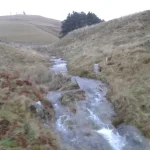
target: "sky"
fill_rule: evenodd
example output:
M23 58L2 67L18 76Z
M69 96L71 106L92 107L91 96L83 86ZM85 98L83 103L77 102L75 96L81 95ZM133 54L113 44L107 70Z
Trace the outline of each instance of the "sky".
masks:
M24 11L29 15L38 15L59 20L63 20L66 18L67 14L73 11L81 12L82 11L86 12L90 11L96 14L98 17L107 21L116 18L124 16L130 14L150 9L150 0L73 0L24 0L0 0L1 1L0 8L0 16L5 15L7 15L19 13Z

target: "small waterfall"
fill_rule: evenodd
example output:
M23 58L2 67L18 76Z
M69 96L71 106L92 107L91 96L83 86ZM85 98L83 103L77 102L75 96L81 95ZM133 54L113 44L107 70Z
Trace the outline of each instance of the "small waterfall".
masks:
M126 142L125 137L121 137L118 133L114 133L113 130L112 130L108 128L103 128L99 130L96 132L102 135L103 135L104 138L108 141L111 146L112 146L113 150L122 150L125 145Z
M81 90L85 91L87 97L85 101L80 102L76 102L77 109L75 114L73 113L66 108L66 107L61 105L59 101L62 94L68 92L72 91L65 91L61 92L59 91L49 92L48 98L54 106L56 117L55 128L56 126L56 132L61 134L62 142L68 144L75 150L92 150L90 149L97 150L149 150L150 146L149 142L138 132L135 130L132 132L137 134L130 134L132 130L125 125L117 129L112 125L111 120L112 117L115 113L111 104L107 101L106 97L107 89L105 85L99 81L91 79L84 78L73 76L72 79L73 82L78 84ZM61 59L62 58L57 59L53 57L54 64L52 68L51 68L56 74L61 73L65 75L67 74L67 62ZM142 141L139 141L139 137L142 138Z
M101 127L101 126L105 126L105 124L94 114L91 110L87 108L87 112L88 111L90 115L89 116L94 122L96 124Z
M67 132L67 130L65 126L65 122L68 120L68 116L64 115L62 116L61 116L57 119L56 124L58 130L62 132Z

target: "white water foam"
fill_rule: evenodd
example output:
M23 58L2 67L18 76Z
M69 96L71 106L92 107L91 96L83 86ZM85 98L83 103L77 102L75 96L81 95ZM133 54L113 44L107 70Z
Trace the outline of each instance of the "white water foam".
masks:
M57 64L53 65L52 70L53 71L57 74L62 73L60 74L64 74L67 73L68 69L67 71L67 64L65 63L59 63L61 64Z
M122 150L125 145L126 142L125 137L120 136L118 133L114 133L113 130L112 130L108 128L103 128L99 130L97 130L97 133L101 134L109 143L112 147L113 149L114 150Z
M62 132L67 132L67 130L64 124L65 124L65 122L69 119L68 116L62 115L64 116L61 116L57 119L56 124L58 130Z
M103 127L104 123L102 123L102 122L91 110L87 108L87 110L90 114L90 116L89 116L97 125L101 126L102 125Z

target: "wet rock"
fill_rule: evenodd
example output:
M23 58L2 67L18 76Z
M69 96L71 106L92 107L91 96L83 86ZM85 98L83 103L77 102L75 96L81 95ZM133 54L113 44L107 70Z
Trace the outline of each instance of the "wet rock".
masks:
M129 125L121 124L123 125L119 125L117 128L118 131L120 135L125 136L128 147L134 149L132 150L136 149L134 150L144 149L148 147L150 148L147 139L145 139L141 132L136 128L130 125Z
M47 115L46 111L42 105L40 101L37 102L29 106L31 112L35 113L36 114L42 119L46 119L47 121Z

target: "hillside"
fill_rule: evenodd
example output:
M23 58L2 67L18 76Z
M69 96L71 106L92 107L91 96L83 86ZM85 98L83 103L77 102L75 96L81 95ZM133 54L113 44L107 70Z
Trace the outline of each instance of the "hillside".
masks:
M114 119L114 124L117 125L121 123L125 123L134 125L140 129L144 134L146 136L150 138L150 96L150 75L149 77L150 71L150 11L143 12L131 15L92 26L73 31L59 41L54 46L49 49L49 53L55 55L62 55L65 59L69 61L69 68L71 73L77 75L88 77L92 77L103 81L108 84L109 90L107 95L109 100L111 101L115 108L117 115ZM93 64L98 63L101 69L100 73L94 74L93 71ZM108 58L108 62L106 62L106 57Z
M49 70L49 66L45 65L49 62L48 61L47 57L42 56L34 51L30 51L30 53L26 51L16 49L9 46L5 44L0 43L0 150L26 150L41 149L45 150L48 149L55 150L59 150L63 149L59 142L58 138L54 132L51 125L47 129L43 123L43 118L40 117L40 115L36 115L34 111L30 111L30 106L34 104L40 100L41 103L45 110L45 116L47 112L48 119L52 122L54 115L54 111L51 103L47 101L45 97L46 91L46 87L52 80L54 88L55 83L52 79L52 75Z
M15 42L19 43L36 44L50 44L57 41L60 38L58 38L60 30L61 22L57 20L46 18L40 16L24 15L15 15L13 16L0 16L0 40L4 42Z

